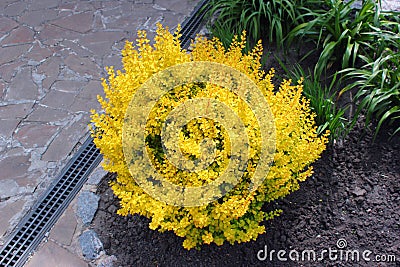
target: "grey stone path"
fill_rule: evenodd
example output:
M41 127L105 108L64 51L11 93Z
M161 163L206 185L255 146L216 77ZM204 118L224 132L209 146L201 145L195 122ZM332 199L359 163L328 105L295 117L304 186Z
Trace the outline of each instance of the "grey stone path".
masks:
M102 93L101 78L106 77L105 66L113 65L120 70L120 52L126 40L135 41L137 29L146 29L151 39L154 34L157 22L173 27L182 22L197 3L198 0L34 0L0 0L0 246L15 225L49 184L77 149L87 133L90 119L90 109L99 109L96 96ZM51 240L44 246L43 251L66 258L70 255ZM77 261L68 265L54 265L50 260L47 266L87 266ZM35 258L31 261L31 266L35 266Z

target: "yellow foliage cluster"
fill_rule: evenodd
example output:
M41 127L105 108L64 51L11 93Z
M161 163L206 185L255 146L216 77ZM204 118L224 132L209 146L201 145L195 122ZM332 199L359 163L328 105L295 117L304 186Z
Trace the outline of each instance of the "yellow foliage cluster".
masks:
M108 80L102 80L106 98L98 98L105 112L92 112L94 142L104 156L104 168L108 171L117 173L117 179L111 185L115 194L120 200L121 207L118 211L119 215L140 214L152 219L149 228L161 231L172 230L177 235L185 238L183 246L188 249L213 242L220 246L226 241L231 243L253 241L266 230L260 223L280 214L279 210L267 213L262 210L263 204L282 197L299 188L299 182L304 180L312 174L311 163L317 159L325 148L328 133L318 138L314 121L314 117L309 108L309 102L302 95L301 81L296 85L291 85L291 81L283 81L277 91L271 81L275 70L265 73L261 70L262 47L260 42L248 55L242 53L246 41L235 40L227 51L217 39L198 38L190 53L180 48L179 29L173 34L159 24L154 45L151 45L144 31L139 31L136 43L127 42L122 52L123 71L115 71L111 66L108 70ZM174 65L193 61L206 61L224 64L244 73L258 86L268 103L274 118L276 133L276 150L273 163L262 185L252 192L248 190L249 180L258 162L260 134L256 129L257 121L251 111L238 96L226 89L212 84L194 84L179 86L161 98L151 112L146 128L146 144L153 163L162 175L172 183L183 186L199 186L204 185L217 178L225 169L229 163L230 143L225 129L216 122L202 117L189 122L179 136L179 145L187 161L199 159L201 152L200 142L206 138L213 139L217 147L214 163L204 170L189 173L178 169L166 159L161 148L160 130L166 116L182 102L199 97L214 98L229 105L243 121L246 128L250 143L249 163L242 181L221 199L200 207L179 207L168 205L152 198L139 187L130 173L123 152L122 131L125 113L132 97L140 86L154 74Z

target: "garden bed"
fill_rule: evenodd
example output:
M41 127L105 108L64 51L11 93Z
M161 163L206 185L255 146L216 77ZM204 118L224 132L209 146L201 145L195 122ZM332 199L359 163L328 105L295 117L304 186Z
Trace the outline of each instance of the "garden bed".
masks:
M382 263L378 266L399 266L400 256L400 142L398 138L387 142L387 136L380 134L375 142L372 142L372 134L364 134L359 124L341 145L335 145L324 152L322 158L315 163L315 174L300 185L300 189L282 200L269 204L284 211L282 215L266 223L266 234L260 236L256 241L233 245L225 244L220 247L215 245L205 246L200 251L194 250L187 251L182 246L182 239L170 232L162 233L148 229L149 220L138 215L123 217L116 214L119 203L107 183L115 176L110 173L100 185L98 191L100 198L99 208L92 225L102 241L106 252L117 257L116 266L292 266L296 265L301 266L372 266L371 263L361 262L330 261L327 255L324 262L283 262L278 260L275 253L272 260L259 261L256 254L267 245L268 251L273 250L313 250L319 253L324 249L338 249L336 244L339 239L344 239L348 242L345 249L362 251L367 250L373 251L371 255L396 255L397 263Z

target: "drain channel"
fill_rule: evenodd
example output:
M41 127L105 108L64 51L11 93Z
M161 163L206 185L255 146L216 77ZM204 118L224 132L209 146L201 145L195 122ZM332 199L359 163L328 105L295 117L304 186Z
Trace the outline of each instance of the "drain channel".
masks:
M48 189L43 194L19 223L14 231L0 250L0 267L23 266L27 259L38 246L80 190L87 179L89 175L102 159L100 152L95 146L91 137L89 136L78 151L62 170L60 174ZM182 24L181 39L181 44L182 48L188 48L191 40L200 29L207 11L204 7L210 0L204 0L199 3L191 14Z
M23 266L32 251L34 251L57 220L60 217L82 187L91 171L100 163L102 157L92 141L92 137L88 137L82 146L61 172L61 173L49 188L38 200L31 210L20 222L13 233L0 251L0 266L4 267L13 266Z
M211 7L205 5L210 1L208 0L203 0L198 4L188 18L182 23L181 38L181 47L185 49L189 47L192 38L193 39L194 39L196 34L200 31L200 26L202 26L204 18L207 12Z

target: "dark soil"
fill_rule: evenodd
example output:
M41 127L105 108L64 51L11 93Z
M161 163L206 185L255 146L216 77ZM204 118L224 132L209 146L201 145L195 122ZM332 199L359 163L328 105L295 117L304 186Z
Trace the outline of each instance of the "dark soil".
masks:
M324 152L321 159L315 163L315 174L301 185L300 189L282 200L269 204L266 209L278 208L284 210L282 215L266 222L266 233L253 242L232 245L228 244L219 247L215 245L205 245L200 251L194 250L187 251L182 246L183 239L176 236L171 232L159 233L148 228L149 219L138 216L123 217L115 214L119 204L106 182L115 177L109 174L99 187L98 193L101 197L99 209L91 227L98 233L107 253L118 258L117 266L400 266L400 139L387 140L387 136L381 134L374 143L370 134L365 134L358 125L341 145L335 144ZM315 250L317 261L301 261L303 250ZM387 257L391 255L396 256L397 262L376 262L375 256ZM258 259L257 255L264 257L265 252L258 252L265 249L269 252L275 250L271 261L268 256L264 261ZM286 254L281 256L288 262L277 260L277 250L285 250ZM362 253L368 249L373 253L365 255L372 261L368 262L363 260ZM347 251L359 251L360 262L354 257ZM293 261L288 257L296 258L295 250L299 253L299 261ZM344 248L337 241L343 239L348 243ZM322 252L331 249L331 255ZM319 261L322 253L324 259Z

